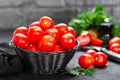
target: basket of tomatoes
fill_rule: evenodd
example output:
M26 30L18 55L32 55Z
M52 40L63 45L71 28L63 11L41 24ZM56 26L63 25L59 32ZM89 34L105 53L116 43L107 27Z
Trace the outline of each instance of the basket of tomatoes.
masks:
M27 71L30 71L35 74L48 74L46 75L56 74L64 70L66 66L72 58L74 56L76 49L79 45L76 39L75 32L75 30L71 27L64 23L59 23L55 25L53 19L47 16L44 16L40 18L40 20L34 22L29 25L29 27L24 27L24 26L16 28L13 33L13 36L10 43L13 47L14 46L16 51L22 60L24 67Z

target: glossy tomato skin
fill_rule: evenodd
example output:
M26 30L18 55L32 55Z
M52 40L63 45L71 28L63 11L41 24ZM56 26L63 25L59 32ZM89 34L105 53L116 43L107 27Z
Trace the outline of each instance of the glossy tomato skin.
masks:
M92 55L93 57L96 53L96 51L92 49L90 49L88 50L84 53Z
M46 30L54 27L54 23L53 19L47 16L42 16L44 17L41 17L39 21L40 25L40 27L41 27L43 31L47 31Z
M61 44L66 50L74 48L74 47L76 44L76 40L74 36L70 33L68 33L63 35L62 34L60 41Z
M13 36L12 40L13 44L21 48L26 48L29 44L28 37L25 35L21 33L17 33L17 34Z
M91 37L91 42L93 45L100 46L103 44L103 40L100 39L95 37Z
M85 46L89 44L91 40L90 41L90 36L86 33L81 33L77 38L80 44L80 46Z
M39 26L40 28L40 22L39 21L35 21L33 22L28 26L30 27L35 26Z
M60 23L56 25L55 24L55 28L60 32L60 36L64 35L64 34L68 33L68 25L64 23Z
M52 29L48 29L45 31L45 35L50 35L56 40L56 44L58 42L60 38L60 34L58 30L54 28L50 28Z
M109 46L110 46L115 43L119 43L120 45L120 37L114 37L110 39L108 45Z
M115 52L120 53L120 44L118 43L114 43L110 45L109 48L110 50Z
M102 52L97 52L94 56L95 62L95 66L101 67L105 66L108 60L108 58L106 54Z
M57 44L54 49L54 52L64 51L64 48L60 45Z
M36 52L37 50L37 46L34 44L29 44L26 49L31 51Z
M68 32L74 35L76 39L76 32L73 27L68 26Z
M36 43L44 36L44 31L38 26L31 26L33 27L29 27L27 35L28 35L28 39L30 42L35 44Z
M78 62L78 64L82 67L86 69L90 67L90 66L94 66L94 57L92 55L88 54L83 54L79 57Z
M21 34L27 35L28 30L27 27L23 26L16 28L13 33L13 36L18 33L23 33Z
M45 52L49 52L53 51L56 45L55 39L51 36L50 35L46 35L42 37L38 43L38 50L41 51Z

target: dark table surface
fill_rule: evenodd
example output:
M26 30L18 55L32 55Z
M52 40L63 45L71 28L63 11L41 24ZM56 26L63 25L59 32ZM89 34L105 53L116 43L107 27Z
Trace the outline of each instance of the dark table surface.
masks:
M61 75L57 74L59 75L50 76L36 75L31 74L33 73L23 72L15 74L13 74L5 76L0 76L0 80L120 80L119 77L120 79L120 63L118 62L114 62L116 61L109 60L105 67L101 68L96 71L94 75L90 76L85 76L81 75L77 76L65 75ZM10 31L0 31L0 42L9 42L11 40L12 34L12 30L8 30ZM78 58L83 52L79 51L78 52L77 51L72 59L66 67L66 69L71 69L77 66L78 66L77 60Z

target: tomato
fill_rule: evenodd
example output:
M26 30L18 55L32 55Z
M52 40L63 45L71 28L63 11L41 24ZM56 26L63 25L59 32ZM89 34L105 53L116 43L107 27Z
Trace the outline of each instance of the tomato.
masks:
M39 21L40 25L40 27L43 28L41 29L45 31L46 30L54 27L54 23L53 19L47 16L42 16L44 17L41 17Z
M36 52L37 50L37 46L34 44L29 44L26 49L31 51Z
M66 50L74 48L74 47L76 44L76 40L74 36L70 33L68 33L63 35L62 34L60 41L61 44Z
M108 45L109 43L109 47L110 46L115 43L119 43L120 45L120 37L114 37L110 39Z
M54 52L64 51L64 48L60 45L57 44L55 47Z
M27 27L23 26L16 28L13 33L13 36L18 33L23 33L21 34L27 35L28 30Z
M61 36L67 33L68 33L68 25L67 25L64 23L60 23L56 25L55 28L59 31Z
M89 30L88 33L90 36L91 37L98 37L99 35L97 31L93 30Z
M90 42L90 38L88 34L83 32L83 33L80 34L77 38L80 44L80 46L85 46L89 44Z
M17 33L17 34L13 36L12 40L13 44L21 48L26 48L29 44L28 37L25 35L21 33Z
M48 52L53 51L56 45L55 39L51 36L50 35L46 35L42 37L38 43L38 49L39 51Z
M76 32L73 27L68 26L68 32L72 34L76 37Z
M31 26L33 27L29 27L28 32L28 38L31 43L37 43L41 38L44 34L44 31L38 26Z
M78 62L78 64L82 67L86 69L90 67L90 66L94 66L94 57L92 55L88 54L83 54L79 57Z
M29 26L29 27L36 26L40 26L40 22L39 21L36 21L32 22Z
M109 48L110 50L115 52L120 53L120 44L118 43L114 43L110 45Z
M60 38L60 34L58 30L54 28L50 28L52 29L47 29L45 32L46 35L50 35L56 40L56 44L58 42Z
M85 52L85 53L89 54L93 56L96 54L96 51L92 49L90 49Z
M108 59L107 55L105 53L101 52L97 52L94 56L95 62L95 66L101 67L105 66L106 62L107 64Z
M103 44L103 40L100 39L95 37L91 37L91 43L94 45L99 46Z

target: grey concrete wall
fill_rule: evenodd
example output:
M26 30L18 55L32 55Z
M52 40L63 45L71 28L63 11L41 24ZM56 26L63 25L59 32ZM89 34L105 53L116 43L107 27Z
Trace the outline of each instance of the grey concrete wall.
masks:
M55 25L56 24L60 22L68 23L71 18L73 17L84 8L84 9L89 10L91 10L92 9L94 4L99 4L97 3L103 4L106 12L110 14L119 22L120 22L120 0L0 0L0 30L9 29L13 29L20 26L27 26L32 22L38 20L39 20L40 17L45 15L48 16L52 17L55 21Z

